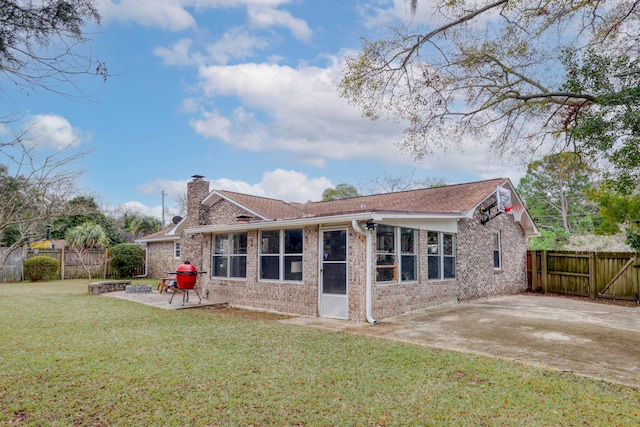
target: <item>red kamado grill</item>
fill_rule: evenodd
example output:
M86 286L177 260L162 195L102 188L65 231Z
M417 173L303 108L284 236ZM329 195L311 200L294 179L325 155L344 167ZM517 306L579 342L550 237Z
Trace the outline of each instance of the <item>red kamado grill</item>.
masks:
M169 302L170 305L173 299L173 298L178 290L182 291L183 295L183 306L189 299L189 290L193 290L197 294L200 305L202 301L195 287L198 273L196 267L192 265L189 261L186 261L177 268L175 272L171 272L167 274L176 274L175 284L170 285L170 289L173 289L173 294Z

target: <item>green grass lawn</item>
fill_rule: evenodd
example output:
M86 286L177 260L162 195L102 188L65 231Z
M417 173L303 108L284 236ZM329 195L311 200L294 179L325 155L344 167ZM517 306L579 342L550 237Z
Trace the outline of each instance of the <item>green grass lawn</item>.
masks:
M231 309L209 308L169 311L103 296L88 296L86 282L77 280L65 282L0 284L0 324L2 328L0 369L0 425L46 426L269 426L636 426L640 424L640 392L636 389L491 358L427 348L347 333L320 330L279 323L277 315Z

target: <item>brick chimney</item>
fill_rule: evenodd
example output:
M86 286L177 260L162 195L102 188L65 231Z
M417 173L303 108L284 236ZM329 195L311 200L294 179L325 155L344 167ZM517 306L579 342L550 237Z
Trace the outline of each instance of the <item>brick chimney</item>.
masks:
M206 224L208 209L202 205L202 202L209 193L209 182L203 179L205 176L197 175L193 175L193 180L187 183L187 215L185 224L187 228ZM202 254L204 242L204 236L200 234L183 233L181 237L181 255L182 261L189 261L196 267L198 271L203 271L203 265Z
M198 175L192 176L193 180L187 183L187 221L186 223L187 227L191 227L205 224L206 220L204 216L205 212L201 204L202 200L209 194L209 181L204 180L204 176Z

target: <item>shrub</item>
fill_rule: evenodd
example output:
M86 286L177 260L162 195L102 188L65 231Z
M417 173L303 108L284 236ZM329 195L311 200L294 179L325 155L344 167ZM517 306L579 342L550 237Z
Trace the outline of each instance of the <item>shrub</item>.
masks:
M25 279L32 281L49 280L54 280L59 278L60 263L56 259L46 256L36 256L29 259L24 262L24 271Z
M122 243L112 247L108 251L108 256L110 260L110 268L121 278L129 278L135 275L139 266L144 262L144 256L145 252L139 245L130 243Z
M625 231L626 237L626 242L630 247L636 251L640 251L640 223L635 222L628 225Z

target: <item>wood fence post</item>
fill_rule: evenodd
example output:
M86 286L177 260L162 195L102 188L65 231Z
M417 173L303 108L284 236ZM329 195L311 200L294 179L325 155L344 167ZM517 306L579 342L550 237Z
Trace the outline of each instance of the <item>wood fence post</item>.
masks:
M589 273L588 281L589 289L589 299L593 300L597 300L597 291L596 260L596 252L590 252L589 255L588 265Z
M636 252L635 257L635 261L633 265L636 271L636 306L640 305L640 264L638 264L638 252Z
M536 250L532 250L530 251L531 255L531 281L532 289L533 293L538 291L537 269L537 252Z
M547 251L543 250L541 254L541 273L542 289L543 293L547 293L547 283L548 279L547 274Z
M61 249L61 254L60 258L61 260L60 264L61 272L61 280L64 280L65 278L65 250L64 245Z

